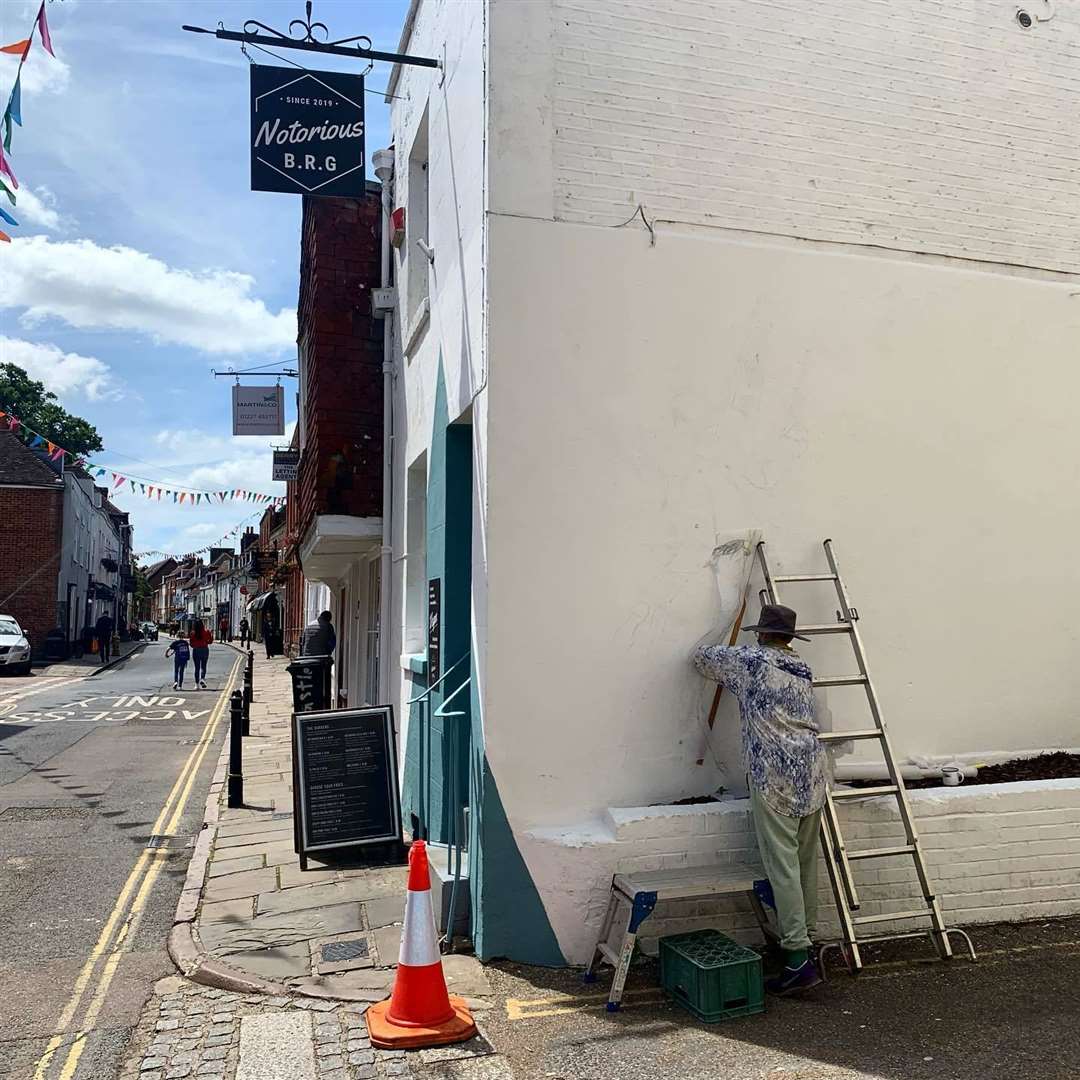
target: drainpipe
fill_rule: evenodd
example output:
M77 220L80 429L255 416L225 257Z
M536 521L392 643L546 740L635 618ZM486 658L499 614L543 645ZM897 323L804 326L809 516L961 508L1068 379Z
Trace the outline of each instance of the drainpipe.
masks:
M384 318L383 383L383 471L382 538L380 573L379 702L389 702L391 659L389 649L391 639L392 591L393 459L394 444L393 433L393 312L387 312ZM381 184L382 219L381 224L381 287L390 287L390 217L392 209L392 183L394 168L394 152L392 147L374 152L372 159L374 171Z

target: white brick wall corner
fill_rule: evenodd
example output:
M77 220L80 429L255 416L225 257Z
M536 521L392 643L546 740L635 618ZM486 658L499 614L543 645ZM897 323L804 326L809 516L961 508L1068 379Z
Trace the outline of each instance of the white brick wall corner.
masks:
M932 880L950 924L1022 920L1080 913L1080 779L911 791L909 796ZM713 804L608 809L602 824L585 831L590 843L574 842L575 860L561 863L560 873L539 883L550 913L560 908L561 898L586 892L589 898L584 922L580 905L573 910L574 934L560 933L569 962L584 963L598 931L612 875L684 866L754 864L758 859L748 799ZM758 931L748 904L740 897L708 902L686 901L659 907L642 928L642 948L653 953L659 936L712 925L741 940L755 940ZM855 875L864 915L918 907L919 890L910 859L856 862ZM840 806L842 827L850 848L885 846L903 838L894 799L882 798ZM819 937L838 934L834 903L823 864L821 872ZM552 829L527 834L528 842L548 848L568 836L581 837L582 831ZM875 933L912 928L909 923L874 926Z

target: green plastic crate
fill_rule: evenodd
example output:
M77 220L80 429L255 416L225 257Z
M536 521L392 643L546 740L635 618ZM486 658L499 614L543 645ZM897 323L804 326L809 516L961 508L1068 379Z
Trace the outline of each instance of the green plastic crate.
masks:
M757 953L740 945L717 930L707 929L690 933L661 938L659 944L661 985L682 1005L700 1019L710 1023L764 1011L764 994L762 960Z

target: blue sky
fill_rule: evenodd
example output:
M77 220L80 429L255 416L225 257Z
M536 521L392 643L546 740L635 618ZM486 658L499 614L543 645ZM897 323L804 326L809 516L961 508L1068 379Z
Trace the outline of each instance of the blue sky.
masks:
M182 23L238 29L251 17L282 30L303 12L303 0L52 0L46 8L58 59L49 58L36 40L22 75L23 128L16 128L10 158L21 185L15 216L21 221L11 245L0 245L0 361L18 362L57 393L66 408L96 424L107 449L95 459L125 474L206 489L241 487L283 495L285 485L271 483L270 445L281 440L230 437L230 380L212 378L211 371L295 359L295 312L298 284L300 198L249 191L247 59L238 45L180 31ZM255 508L241 503L191 509L118 492L115 502L133 515L137 550L187 551L216 540ZM408 0L315 0L313 14L338 38L367 33L375 47L395 52ZM0 6L0 45L26 37L39 1L5 0ZM367 155L388 143L388 112L380 93L367 94ZM0 92L6 102L15 71L15 58L0 56ZM371 91L385 88L389 66L377 63L367 78ZM356 71L355 62L320 56L317 67ZM289 420L294 416L295 380L285 378ZM249 50L256 61L285 66L283 61Z

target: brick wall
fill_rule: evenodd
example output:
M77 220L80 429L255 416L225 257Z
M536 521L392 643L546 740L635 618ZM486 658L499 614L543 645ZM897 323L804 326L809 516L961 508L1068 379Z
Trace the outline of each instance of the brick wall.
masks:
M296 490L295 523L302 537L314 514L379 516L382 502L382 323L371 316L370 290L380 284L380 198L375 192L362 199L304 199L299 306L299 350L304 371L304 445Z
M30 635L35 656L43 654L46 634L57 626L57 584L62 543L63 489L47 489L0 487L0 613L13 615Z
M908 792L930 876L950 925L1043 918L1080 913L1080 779L919 790ZM726 803L608 810L606 818L615 838L611 861L616 873L716 864L738 865L758 860L747 800ZM713 925L746 941L758 937L755 919L744 899L677 901L660 906L643 928L647 949L654 952L656 937ZM854 863L854 874L861 901L860 915L871 915L918 908L920 894L910 859L897 858ZM894 799L879 798L840 807L842 830L850 850L904 843ZM820 877L819 937L839 935L834 903L823 864ZM607 894L602 873L591 891L588 918L596 933ZM912 929L911 923L875 925L868 934Z
M1080 127L1080 5L1057 4L1052 18L1025 32L1015 23L1016 4L968 0L943 4L929 0L669 0L661 6L646 0L553 0L554 74L551 106L556 217L570 221L617 225L643 202L649 217L1080 272L1076 222L1067 209L1080 201L1080 143L1070 135Z

